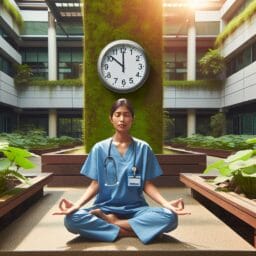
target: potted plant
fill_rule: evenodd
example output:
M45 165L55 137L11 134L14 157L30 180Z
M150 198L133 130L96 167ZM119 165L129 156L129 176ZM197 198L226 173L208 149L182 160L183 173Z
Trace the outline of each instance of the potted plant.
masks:
M219 175L214 179L214 183L218 185L222 184L218 189L230 191L231 190L236 192L245 194L249 198L256 198L256 138L252 138L245 141L249 144L254 144L253 149L241 150L223 160L220 160L208 166L204 172L205 173L209 173L209 171L214 169L218 171Z

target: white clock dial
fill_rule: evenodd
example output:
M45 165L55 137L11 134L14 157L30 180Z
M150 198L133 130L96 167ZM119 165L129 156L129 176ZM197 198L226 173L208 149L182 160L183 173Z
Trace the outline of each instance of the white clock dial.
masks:
M142 47L138 44L132 41L128 40L119 40L111 43L106 46L102 51L99 57L98 62L98 72L101 79L106 87L113 91L121 93L125 93L133 91L141 87L144 83L148 76L149 72L149 67L145 53Z

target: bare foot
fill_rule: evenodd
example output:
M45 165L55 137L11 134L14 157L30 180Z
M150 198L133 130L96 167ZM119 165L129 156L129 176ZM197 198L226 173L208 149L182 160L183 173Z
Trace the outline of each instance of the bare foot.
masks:
M108 222L108 223L115 224L115 222L119 220L114 214L106 214L100 209L93 209L95 210L91 210L90 213Z

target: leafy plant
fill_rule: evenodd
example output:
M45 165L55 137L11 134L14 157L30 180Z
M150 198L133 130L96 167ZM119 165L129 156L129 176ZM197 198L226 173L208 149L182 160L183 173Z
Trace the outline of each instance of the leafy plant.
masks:
M256 138L247 139L246 143L255 145L253 149L241 150L223 160L220 160L210 165L205 169L204 173L208 173L212 170L217 170L219 174L214 181L215 184L219 184L224 182L229 181L224 188L230 190L235 190L233 191L244 193L247 197L252 198L256 198Z
M226 125L226 118L224 113L223 112L219 112L212 116L211 116L210 120L211 134L215 137L223 136Z
M28 85L31 79L33 74L29 65L26 64L16 65L16 73L14 81L16 86L23 85Z
M214 49L209 49L207 53L199 60L199 64L202 74L207 78L214 79L219 78L222 73L223 73L225 66L225 64L224 57L220 55L220 53L218 49L212 50Z
M29 183L29 180L23 175L19 172L20 168L29 169L33 168L35 165L27 158L32 156L33 155L29 152L27 150L9 146L8 143L4 142L0 142L0 194L1 194L9 189L10 185L11 185L16 181L24 182Z

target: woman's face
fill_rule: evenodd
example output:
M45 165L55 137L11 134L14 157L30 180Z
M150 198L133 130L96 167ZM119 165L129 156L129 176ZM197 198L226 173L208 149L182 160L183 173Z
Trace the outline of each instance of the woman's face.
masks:
M129 132L133 122L133 119L132 115L129 110L126 106L119 106L110 118L110 120L114 127L116 131L123 133Z

